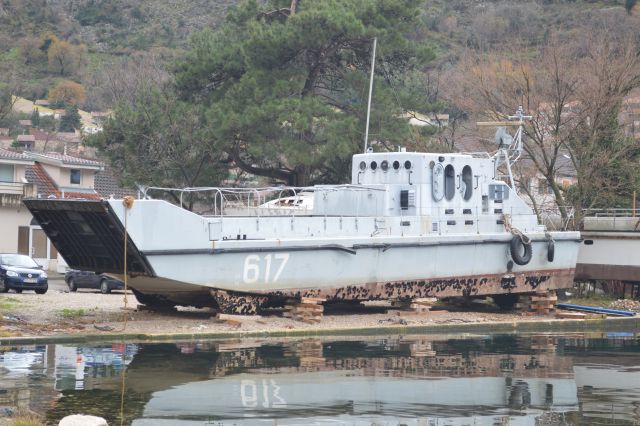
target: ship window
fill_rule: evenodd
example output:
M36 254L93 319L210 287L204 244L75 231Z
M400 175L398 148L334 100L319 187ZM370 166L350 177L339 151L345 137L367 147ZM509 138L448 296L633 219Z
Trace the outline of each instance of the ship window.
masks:
M405 161L404 165L405 169L409 170L410 168L411 170L412 165L411 161L407 160L408 161Z
M359 165L360 170L364 171L366 168L366 163L365 161L361 161Z
M372 161L370 165L370 167L372 170L376 170L377 168L377 163L376 161Z
M445 198L448 200L452 200L455 194L455 171L453 166L450 164L445 167L445 183L444 187L445 191Z
M387 171L389 167L388 161L384 160L385 161L382 161L380 166L383 171Z
M400 164L397 160L393 162L393 166L394 170L398 170L400 168Z
M462 181L460 191L462 195L464 200L468 200L471 198L473 189L473 181L472 170L470 166L465 165L462 171Z

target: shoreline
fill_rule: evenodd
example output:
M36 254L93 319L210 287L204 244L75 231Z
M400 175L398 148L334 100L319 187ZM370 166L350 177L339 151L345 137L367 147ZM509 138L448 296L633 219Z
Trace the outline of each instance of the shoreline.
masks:
M460 324L400 325L354 327L281 328L257 330L231 330L189 333L177 332L158 333L150 332L135 332L81 333L38 336L16 336L0 338L0 346L7 346L52 343L87 343L131 341L136 342L157 342L195 340L210 340L236 338L260 338L334 336L369 336L395 334L420 334L445 335L455 333L481 334L542 332L546 333L588 331L598 332L631 330L634 332L640 330L640 316L633 317L598 319L553 319L547 318L520 320L483 322Z

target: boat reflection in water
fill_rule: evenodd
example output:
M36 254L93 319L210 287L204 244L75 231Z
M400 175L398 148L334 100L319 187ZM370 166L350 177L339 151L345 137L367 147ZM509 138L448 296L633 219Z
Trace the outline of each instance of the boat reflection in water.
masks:
M20 347L0 352L0 386L7 397L4 405L17 405L41 413L52 423L67 414L81 412L100 415L119 425L121 393L124 383L125 423L134 425L273 424L313 424L317 423L462 425L467 424L627 424L640 421L640 343L634 335L573 335L520 336L501 335L472 338L404 337L327 340L311 339L277 342L271 340L122 345L87 347L52 345L28 349L30 365L16 365L15 360ZM9 395L23 394L13 402Z

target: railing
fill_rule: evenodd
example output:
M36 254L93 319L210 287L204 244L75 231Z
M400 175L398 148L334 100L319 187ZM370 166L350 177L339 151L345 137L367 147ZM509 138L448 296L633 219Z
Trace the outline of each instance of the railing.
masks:
M32 197L36 197L36 188L34 184L17 182L0 182L0 206L9 206L13 207L21 205L23 198Z
M190 198L186 201L197 203L201 214L211 216L222 216L228 214L228 210L232 210L234 215L261 216L269 212L276 212L283 215L307 215L312 213L313 207L306 203L302 205L297 201L306 201L313 192L346 190L359 191L384 191L384 189L357 185L344 184L346 185L329 185L306 187L279 186L275 187L249 188L202 187L186 188L148 187L141 188L142 198L150 198L150 192L158 192L178 194L178 206L184 207L186 197ZM270 206L265 206L266 203L287 197L293 201L290 205ZM209 203L210 207L205 206Z
M640 217L640 209L614 208L607 208L605 209L587 209L583 210L583 217Z
M0 193L3 194L20 195L24 195L24 187L25 183L15 182L0 182Z

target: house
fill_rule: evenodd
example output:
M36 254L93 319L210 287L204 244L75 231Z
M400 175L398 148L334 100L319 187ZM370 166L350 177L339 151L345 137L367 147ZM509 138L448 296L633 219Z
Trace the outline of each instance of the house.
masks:
M27 129L32 127L32 121L30 120L24 119L26 120L19 120L19 125L24 128Z
M0 148L0 252L20 252L26 254L30 252L30 225L33 217L22 203L23 198L36 196L35 185L26 179L26 170L34 165L34 161L25 154ZM40 241L45 234L40 230L41 234L36 233L34 241Z
M17 140L18 148L21 149L29 151L33 150L35 145L35 138L33 135L29 134L24 134L26 135L18 135L16 139Z
M38 106L42 106L47 107L50 105L48 100L44 99L39 99L34 102L34 105Z
M0 237L0 252L16 252L28 254L47 269L56 270L63 261L40 227L22 203L22 199L30 197L54 198L99 199L103 197L94 189L96 174L104 169L102 162L56 153L15 152L10 150L0 149Z

